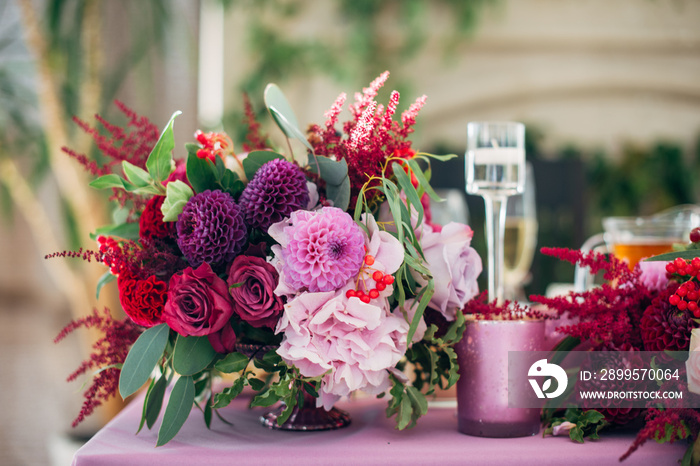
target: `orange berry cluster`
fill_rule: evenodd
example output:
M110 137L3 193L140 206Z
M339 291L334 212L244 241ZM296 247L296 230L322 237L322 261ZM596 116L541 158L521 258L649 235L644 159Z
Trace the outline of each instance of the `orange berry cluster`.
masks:
M394 283L394 278L391 274L386 274L376 269L372 274L372 278L375 282L375 287L371 289L366 293L364 291L357 289L348 290L346 293L346 298L356 297L365 303L369 303L371 299L374 299L378 297L380 292L386 289L387 285L388 286ZM374 256L367 254L364 259L364 266L370 267L374 264L375 260Z
M698 301L700 298L700 291L693 280L696 277L700 274L700 258L696 257L691 260L684 260L680 258L676 258L673 262L669 262L666 266L666 270L668 273L691 277L689 280L681 284L673 295L669 296L669 303L682 311L689 310L695 318L700 318L700 305Z

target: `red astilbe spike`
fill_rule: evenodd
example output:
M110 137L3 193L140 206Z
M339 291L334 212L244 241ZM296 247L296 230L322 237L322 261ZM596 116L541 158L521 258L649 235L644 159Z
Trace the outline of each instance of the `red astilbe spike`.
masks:
M55 343L62 341L65 337L79 328L91 328L101 331L104 335L93 344L91 356L81 364L68 378L69 382L75 380L80 376L96 370L103 369L93 377L92 382L84 394L85 400L80 412L71 425L75 427L89 415L93 413L95 409L117 393L119 377L121 370L111 366L123 364L131 346L136 340L142 330L128 318L121 320L114 320L106 307L101 313L95 308L91 314L71 321L58 335L55 339Z
M477 320L517 320L530 319L534 320L547 319L548 317L541 312L528 306L523 306L513 301L506 300L499 305L496 300L488 302L488 291L484 290L466 303L462 311L466 315L472 315Z
M543 304L552 309L556 310L558 314L573 319L575 323L557 328L563 333L584 340L590 340L596 344L619 347L628 344L641 350L642 342L639 326L644 309L650 304L652 292L642 283L639 267L630 271L627 264L614 257L592 251L584 254L580 251L563 248L542 248L542 253L576 264L590 267L593 273L604 271L604 278L608 281L599 287L580 293L572 292L567 295L550 298L537 295L529 297L532 302Z
M72 120L84 131L91 135L98 149L104 156L105 160L99 163L84 154L80 154L69 148L63 146L62 151L82 165L88 172L95 176L100 176L112 173L121 173L121 167L123 160L144 169L148 157L159 137L159 129L148 118L139 116L131 109L119 101L115 101L115 104L128 119L126 126L122 127L111 123L99 115L94 116L107 133L103 135L99 129L76 117ZM121 207L132 201L132 215L143 207L143 202L139 196L115 188L111 199L117 201Z
M243 143L243 147L244 151L248 152L256 150L264 150L269 148L267 141L269 137L265 134L260 132L261 125L257 120L252 104L248 95L244 92L243 96L245 117L244 122L247 126L246 142Z
M415 153L411 148L411 143L406 136L411 133L416 116L425 102L425 96L421 97L404 113L402 122L392 121L399 103L399 93L395 91L391 94L389 102L386 107L373 100L390 75L385 71L360 93L355 94L355 102L349 106L352 119L344 122L340 131L335 128L342 106L345 102L346 94L341 94L326 113L325 125L311 125L308 130L308 139L316 155L323 155L336 160L346 160L351 187L351 206L355 205L360 190L371 179L365 190L367 204L371 207L376 206L381 196L378 190L372 189L379 184L378 178L392 175L384 171L390 166L387 162L390 158Z
M628 457L648 440L652 439L656 440L664 437L670 432L669 444L681 439L690 437L692 441L696 440L700 431L700 412L695 409L672 409L662 410L655 408L650 408L647 412L645 425L639 432L636 438L628 450L620 457L619 461L623 461Z

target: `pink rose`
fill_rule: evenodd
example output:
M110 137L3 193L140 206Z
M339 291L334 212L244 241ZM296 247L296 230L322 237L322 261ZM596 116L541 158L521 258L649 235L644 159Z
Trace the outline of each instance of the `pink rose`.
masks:
M688 382L688 390L693 393L700 394L700 328L696 328L691 331L689 350L689 357L686 363L686 367Z
M443 227L439 233L425 224L421 242L426 263L434 278L435 292L430 302L429 306L441 312L449 322L455 319L457 309L462 309L466 303L478 293L477 278L482 270L482 262L478 254L470 245L473 234L471 228L466 225L451 222ZM414 277L421 286L428 282L419 274L413 273Z
M282 299L273 293L277 286L279 276L274 266L268 263L261 257L241 255L235 258L230 267L229 276L227 281L233 302L233 312L246 322L255 327L267 327L274 328L283 310L284 306Z
M216 352L223 354L227 354L233 352L235 349L235 345L237 338L234 329L228 322L222 329L217 332L208 335L208 340Z
M162 317L168 326L183 336L204 336L221 330L231 317L233 310L228 291L227 284L215 274L207 263L203 263L196 270L189 267L182 272L171 277L169 285L168 299L164 308Z
M317 404L329 410L338 399L356 390L362 390L371 394L379 394L390 387L388 370L396 365L405 353L408 324L403 317L389 312L386 299L379 299L364 304L358 297L346 298L347 287L337 291L304 293L288 302L283 316L275 332L284 332L284 338L277 352L289 364L295 365L303 376L314 377L324 375Z

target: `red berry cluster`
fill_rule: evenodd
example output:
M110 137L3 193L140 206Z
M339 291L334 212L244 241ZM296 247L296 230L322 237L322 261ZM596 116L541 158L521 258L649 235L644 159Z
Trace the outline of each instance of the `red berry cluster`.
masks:
M676 258L673 262L669 262L666 266L666 271L671 274L677 274L692 277L680 285L674 294L669 297L669 303L682 311L689 310L696 318L700 318L700 305L698 301L700 298L700 290L693 279L698 277L700 273L700 257L696 257L691 260L684 260L680 258Z
M666 264L666 271L671 274L678 274L684 276L696 277L700 271L700 257L696 257L691 260L685 260L681 258L677 258L673 261Z
M378 297L380 292L386 289L386 287L394 283L394 278L391 274L386 274L376 269L372 274L372 278L375 282L375 287L371 289L366 293L359 289L351 289L346 292L346 298L356 297L365 303L369 303L371 299L374 299ZM374 264L375 260L374 256L367 254L364 259L364 264L363 268L367 267L369 268Z

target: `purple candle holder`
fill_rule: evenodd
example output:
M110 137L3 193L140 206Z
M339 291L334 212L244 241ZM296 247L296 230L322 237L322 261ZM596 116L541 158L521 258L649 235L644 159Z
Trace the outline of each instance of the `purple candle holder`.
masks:
M519 437L538 434L540 427L540 408L510 408L508 392L508 351L544 351L545 320L472 320L467 322L463 338L455 347L458 358L460 377L457 383L458 429L464 434L483 437Z

